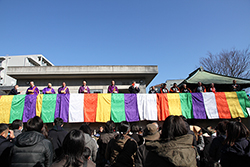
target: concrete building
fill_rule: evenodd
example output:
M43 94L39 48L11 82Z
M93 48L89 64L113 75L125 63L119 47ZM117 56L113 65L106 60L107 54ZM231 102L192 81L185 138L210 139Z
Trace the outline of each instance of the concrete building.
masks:
M9 67L24 67L29 66L27 67L36 66L54 66L53 64L42 55L40 54L36 55L30 55L12 56L0 56L0 94L5 94L10 90L11 90L16 83L16 79L8 75L8 71Z
M57 93L57 89L61 86L62 82L66 82L71 94L72 93L78 93L78 90L84 80L86 80L92 94L93 93L107 93L108 86L110 85L112 80L114 80L118 88L120 93L129 93L128 89L132 82L135 81L140 84L140 93L146 93L146 88L148 85L158 73L158 66L128 66L124 65L118 66L49 66L13 67L9 67L7 75L17 79L17 83L23 95L29 86L29 81L33 81L40 91L50 82Z

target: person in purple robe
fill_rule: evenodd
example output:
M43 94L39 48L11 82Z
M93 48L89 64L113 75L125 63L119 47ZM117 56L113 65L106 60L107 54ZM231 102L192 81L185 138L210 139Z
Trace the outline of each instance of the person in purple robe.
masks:
M67 87L65 82L63 82L62 85L58 90L58 94L69 94L69 90L68 87Z
M119 91L117 87L116 85L115 87L115 81L113 81L115 80L111 81L111 84L108 88L108 93L119 93Z
M48 83L48 87L44 88L43 90L43 94L56 94L56 93L52 87L52 84L50 83Z
M39 89L35 86L33 81L30 81L30 87L27 89L26 94L29 95L38 95L39 93Z
M80 87L78 91L78 93L90 94L88 93L90 93L90 89L89 88L86 84L86 81L83 81L83 85L81 86Z

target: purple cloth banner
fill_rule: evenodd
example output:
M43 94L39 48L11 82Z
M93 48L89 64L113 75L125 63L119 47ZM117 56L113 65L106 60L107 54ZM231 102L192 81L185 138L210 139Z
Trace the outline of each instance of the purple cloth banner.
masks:
M137 104L137 95L135 94L124 94L125 106L125 113L127 122L131 122L140 121L139 116Z
M36 116L36 101L37 95L28 95L25 97L25 101L23 113L23 122L27 122L30 118L32 118Z
M64 122L68 122L69 106L69 102L70 94L57 94L56 105L55 114L55 118L59 117L63 119Z
M193 112L193 115L195 119L206 119L206 114L203 98L202 93L191 93L192 95Z

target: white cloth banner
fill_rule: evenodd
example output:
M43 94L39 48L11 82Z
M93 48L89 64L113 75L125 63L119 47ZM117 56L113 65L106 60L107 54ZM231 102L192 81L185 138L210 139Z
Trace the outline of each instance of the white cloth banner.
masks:
M206 113L209 119L219 119L218 111L217 109L217 105L215 97L215 94L212 92L208 92L206 93L202 93L204 102L204 106L205 106Z
M246 108L247 111L250 117L250 108Z
M158 120L157 115L157 98L156 94L137 94L137 100L138 110L140 118L140 120L153 120L157 121Z
M84 105L84 94L70 94L69 107L69 122L84 122L84 113L83 115L84 111L83 109Z

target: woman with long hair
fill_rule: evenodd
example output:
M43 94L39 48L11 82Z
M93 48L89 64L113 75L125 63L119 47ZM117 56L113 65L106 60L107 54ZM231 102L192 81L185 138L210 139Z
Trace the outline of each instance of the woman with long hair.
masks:
M196 167L196 149L192 146L193 140L193 135L189 134L188 133L188 129L183 119L179 116L169 116L164 122L162 129L162 134L160 140L152 141L147 141L146 143L146 147L150 150L148 154L147 155L145 165L147 167L160 167L164 166L171 167L177 166L188 167Z
M243 123L239 122L234 122L232 121L227 124L226 133L226 138L224 142L225 145L223 146L221 156L221 163L222 167L234 167L232 166L248 167L250 164L250 147L249 140L248 142L247 138L249 135L249 131L245 125Z
M91 161L86 159L85 156L84 152L85 150L85 144L84 135L82 131L78 130L71 130L66 136L63 142L63 146L62 144L63 150L63 155L60 160L53 163L51 167L93 167L96 165Z

